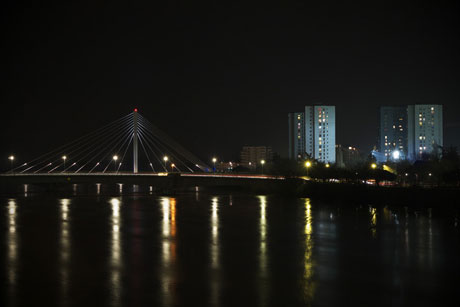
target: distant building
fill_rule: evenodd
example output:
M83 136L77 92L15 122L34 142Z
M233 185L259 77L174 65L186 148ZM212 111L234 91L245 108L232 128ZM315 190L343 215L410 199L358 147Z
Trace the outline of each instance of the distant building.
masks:
M382 106L380 110L379 139L379 152L383 154L386 160L396 160L405 159L407 156L407 145L408 139L407 135L408 131L407 122L407 108L404 106Z
M336 165L339 167L351 167L355 166L360 163L362 159L359 151L356 147L350 146L348 146L336 145Z
M263 146L243 146L240 157L241 158L240 165L252 169L256 168L258 164L260 164L263 159L266 163L272 161L273 153L271 147Z
M336 159L335 145L335 106L305 106L306 138L306 145L307 153L315 159L325 163L335 163Z
M302 159L305 155L305 131L304 112L300 113L288 113L289 137L289 151L288 149L290 159Z
M407 107L408 121L408 158L411 160L421 159L424 154L440 154L443 143L443 124L442 105L426 104L421 105L410 105Z
M316 105L318 106L305 106L305 113L289 113L289 157L296 160L305 158L306 155L321 162L328 163L335 163L336 159L335 144L335 106Z

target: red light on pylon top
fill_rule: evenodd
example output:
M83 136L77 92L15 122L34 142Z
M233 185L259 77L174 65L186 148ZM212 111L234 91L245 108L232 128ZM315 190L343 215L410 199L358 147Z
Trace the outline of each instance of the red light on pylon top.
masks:
M136 108L135 107L134 112L137 112L139 110Z

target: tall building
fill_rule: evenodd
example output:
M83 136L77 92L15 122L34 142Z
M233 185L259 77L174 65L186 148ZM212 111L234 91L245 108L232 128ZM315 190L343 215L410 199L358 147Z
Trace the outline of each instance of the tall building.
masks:
M425 105L409 105L407 109L408 119L408 159L413 160L420 159L423 154L431 154L433 153L438 155L442 152L439 148L443 146L443 126L442 105L423 104Z
M396 160L405 159L407 156L407 143L408 139L407 134L407 110L406 106L382 106L380 109L379 141L379 152L385 155L385 160Z
M312 157L320 162L329 163L335 163L336 159L335 134L335 106L326 106L323 105L319 106L305 106L305 136L306 152Z
M305 153L305 130L304 113L303 112L299 113L288 113L289 135L289 159L300 159L304 157Z
M335 142L335 106L305 106L305 113L289 113L289 157L292 159L301 159L305 158L305 154L319 161L326 163L335 163L336 159Z
M263 160L266 162L271 162L273 154L271 147L263 146L243 146L240 156L241 161L241 165L250 168L255 168Z

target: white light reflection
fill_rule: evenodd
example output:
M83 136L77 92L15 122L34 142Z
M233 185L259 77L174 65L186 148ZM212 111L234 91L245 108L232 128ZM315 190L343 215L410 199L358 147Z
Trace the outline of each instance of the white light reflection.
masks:
M219 228L218 207L218 198L213 196L212 203L211 225L211 266L212 268L216 268L218 267L219 257L218 226Z
M65 306L69 304L69 288L70 272L69 274L70 263L69 265L71 252L70 247L70 230L69 211L70 199L60 199L60 213L61 217L60 230L60 238L59 242L60 248L60 275L61 297L60 305Z
M163 306L171 306L173 302L173 297L172 288L174 284L174 266L176 258L176 243L175 239L176 235L176 199L172 198L164 197L161 200L161 209L163 217L162 224L162 262L161 281L163 296Z
M112 211L111 224L112 231L111 232L110 267L111 278L110 279L111 284L110 286L112 298L112 306L121 306L121 289L122 291L121 282L122 258L122 253L121 226L121 222L120 207L121 203L119 199L113 197L110 201Z
M268 276L267 267L268 269L267 260L267 220L266 213L267 199L265 195L258 196L259 202L260 215L259 220L259 232L260 236L259 249L259 276L260 274L259 291L260 301L262 306L266 306L268 302Z
M18 248L17 221L17 205L15 199L10 199L8 202L8 213L7 215L8 223L7 246L8 250L7 257L7 263L8 287L10 291L9 296L12 300L16 297L15 293L17 280L17 270ZM10 305L14 305L12 301Z
M305 198L305 227L304 231L305 237L305 243L304 266L304 279L305 285L304 290L304 294L308 301L312 301L315 291L315 283L313 279L314 272L313 253L314 242L312 237L313 233L313 217L311 207L311 202L310 198Z
M219 268L220 257L219 252L219 201L218 197L213 197L211 201L211 216L210 225L211 229L210 252L210 256L211 260L210 267L210 276L209 280L210 288L210 299L211 305L215 306L219 306L219 293L220 289Z

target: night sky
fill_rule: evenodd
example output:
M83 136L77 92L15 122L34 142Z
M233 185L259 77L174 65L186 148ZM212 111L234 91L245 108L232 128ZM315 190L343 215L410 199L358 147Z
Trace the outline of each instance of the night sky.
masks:
M215 154L222 159L236 159L242 145L270 145L283 156L287 156L287 112L301 111L308 104L328 104L336 106L337 143L357 146L363 151L369 151L377 142L379 105L399 105L419 103L434 103L444 105L444 145L460 146L460 17L459 1L427 5L385 1L338 1L291 2L279 1L277 5L222 2L218 5L198 4L194 1L165 1L157 7L156 0L137 5L128 0L117 6L108 0L44 5L40 0L30 4L11 0L2 10L2 60L1 166L9 165L6 157L13 152L21 163L131 112L136 106L142 115L205 161Z

